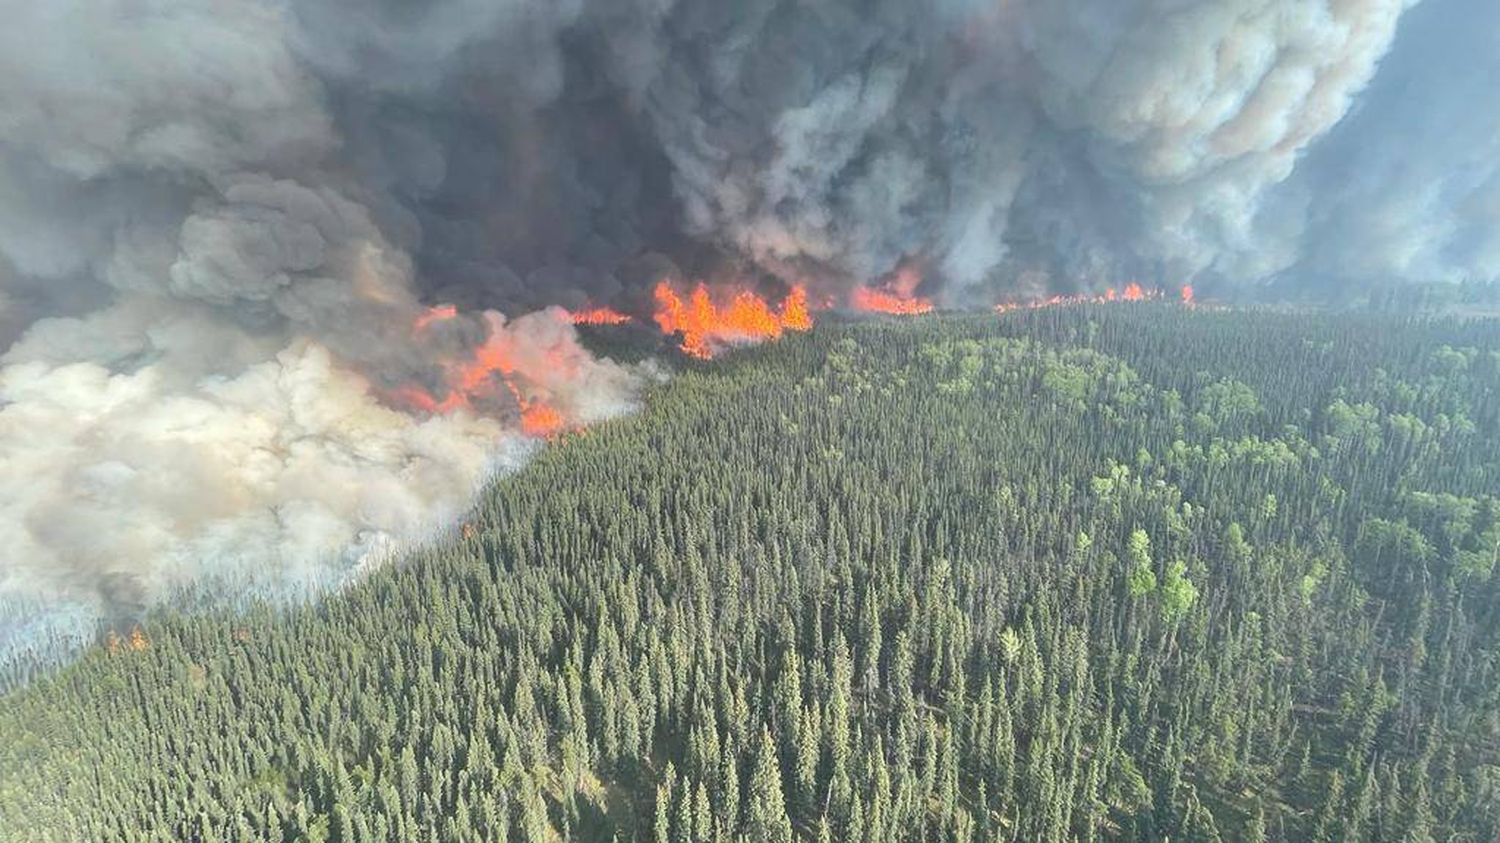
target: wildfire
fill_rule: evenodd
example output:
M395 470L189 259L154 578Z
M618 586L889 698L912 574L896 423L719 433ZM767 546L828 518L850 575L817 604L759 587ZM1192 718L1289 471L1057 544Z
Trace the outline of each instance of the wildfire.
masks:
M850 299L851 306L858 310L896 315L916 315L930 312L934 306L931 300L923 297L908 297L892 291L865 287L853 289Z
M628 315L607 307L599 307L580 311L569 311L569 317L574 325L617 325L631 322L633 318Z
M445 395L440 399L418 384L406 384L387 391L387 397L394 402L432 415L447 414L472 407L475 401L492 397L502 387L514 400L519 409L521 432L534 437L551 436L565 429L569 424L563 413L543 400L524 393L518 382L519 369L513 342L496 323L492 323L489 338L471 352L470 359L445 362L442 367ZM438 305L418 316L412 330L418 334L435 322L457 318L457 310L451 305Z
M813 320L808 307L808 294L804 286L794 286L784 301L782 307L782 324L787 330L800 331L809 331L813 326Z
M928 313L935 308L931 299L915 295L915 290L922 280L915 266L907 265L895 271L889 280L875 287L857 287L851 293L849 303L856 310L897 315L914 315Z
M388 401L433 415L491 406L494 399L508 395L518 409L520 429L530 437L551 437L573 426L567 415L550 401L544 388L538 396L536 373L569 365L564 357L543 350L539 352L519 346L496 314L487 339L463 358L439 365L441 389L430 391L425 385L410 383L384 391ZM831 299L812 305L806 287L796 284L777 305L748 288L712 288L700 282L684 293L665 280L656 284L653 320L664 333L680 335L682 352L704 360L731 345L779 338L786 331L809 331L814 325L814 310L833 306ZM881 284L853 289L848 304L858 310L901 315L925 314L935 309L931 299L914 294L922 278L910 264L897 270ZM1098 294L1055 295L1041 300L999 302L993 309L998 313L1076 304L1147 301L1163 298L1163 291L1132 282L1119 289L1111 287ZM633 321L632 317L607 306L565 312L574 325L618 325ZM412 335L420 335L435 325L460 317L453 304L438 304L413 318ZM1179 291L1183 305L1194 305L1194 287L1184 284Z
M566 426L566 418L555 408L540 402L522 403L521 423L523 432L534 437L551 436L563 430ZM508 383L514 391L514 386Z
M1119 291L1112 287L1099 294L1090 294L1054 295L1044 299L1004 302L994 305L995 312L1004 313L1024 309L1037 309L1056 306L1098 303L1127 302L1137 302L1159 299L1164 295L1160 289L1147 290L1138 283L1132 282ZM1192 299L1191 287L1184 287L1182 293L1184 302L1190 303Z
M685 300L664 280L655 289L656 310L653 318L665 334L681 333L681 347L684 353L706 360L724 346L738 343L779 338L784 331L806 331L812 327L813 321L807 302L807 291L801 286L794 286L777 310L753 291L745 289L735 292L727 302L716 302L705 284L698 283Z
M117 654L125 651L142 652L150 648L151 640L139 625L135 625L126 639L111 629L106 636L105 645L108 652L112 654Z

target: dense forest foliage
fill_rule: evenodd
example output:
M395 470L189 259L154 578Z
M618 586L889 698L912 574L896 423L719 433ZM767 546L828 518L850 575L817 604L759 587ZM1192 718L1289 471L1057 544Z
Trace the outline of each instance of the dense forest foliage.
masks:
M1370 310L1401 315L1413 314L1500 317L1500 281L1479 280L1412 282L1393 279L1382 282L1322 279L1310 284L1308 278L1290 276L1277 281L1270 292L1276 299L1299 307L1326 310ZM1242 299L1247 303L1265 299L1267 290L1257 288L1229 287L1224 289L1204 291L1216 298Z
M341 595L302 609L159 615L0 699L0 837L10 840L640 840L1039 841L1144 840L1493 841L1500 829L1500 322L1435 322L1391 315L1218 312L1144 303L823 325L813 332L684 370L652 394L643 413L570 436L485 493L468 525Z

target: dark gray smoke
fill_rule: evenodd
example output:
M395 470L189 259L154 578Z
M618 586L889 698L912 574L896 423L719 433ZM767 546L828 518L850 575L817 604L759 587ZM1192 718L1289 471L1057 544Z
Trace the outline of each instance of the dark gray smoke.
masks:
M238 571L289 584L343 570L459 511L476 481L530 447L513 430L519 404L429 417L390 400L403 384L441 392L446 367L488 340L520 351L520 400L544 400L584 423L630 407L636 373L585 353L556 305L610 304L639 312L662 275L801 281L835 297L905 266L921 268L924 291L951 305L982 304L1023 292L1087 290L1134 279L1150 284L1255 282L1287 276L1496 277L1496 115L1487 95L1496 67L1496 11L1481 0L1429 0L1396 35L1408 0L540 0L0 0L0 463L0 532L9 538L0 573L0 607L0 640L34 628L36 606L67 602L80 618L144 605L180 586ZM412 326L435 302L457 303L462 315L427 332ZM1388 70L1376 72L1394 39L1399 45Z

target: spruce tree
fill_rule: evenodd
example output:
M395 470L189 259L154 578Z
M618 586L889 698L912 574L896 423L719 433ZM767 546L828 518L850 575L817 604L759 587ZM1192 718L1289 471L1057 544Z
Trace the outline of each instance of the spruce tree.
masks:
M771 843L789 843L792 839L792 828L787 814L782 787L782 778L776 749L768 729L763 729L756 752L747 797L745 834L751 839Z

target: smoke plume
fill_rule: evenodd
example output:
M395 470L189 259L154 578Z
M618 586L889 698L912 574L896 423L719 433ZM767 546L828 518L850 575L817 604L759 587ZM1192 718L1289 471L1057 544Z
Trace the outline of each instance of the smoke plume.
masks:
M0 463L0 531L11 540L0 567L0 645L36 636L40 606L72 621L132 613L195 582L252 580L275 589L335 578L460 512L478 481L524 458L539 430L600 420L632 406L636 373L582 349L563 308L603 306L642 315L660 281L734 280L846 303L867 287L948 306L989 304L1017 293L1089 292L1132 279L1151 284L1245 284L1283 278L1500 276L1497 118L1474 62L1494 70L1496 13L1480 0L1375 0L741 0L58 0L0 3Z

